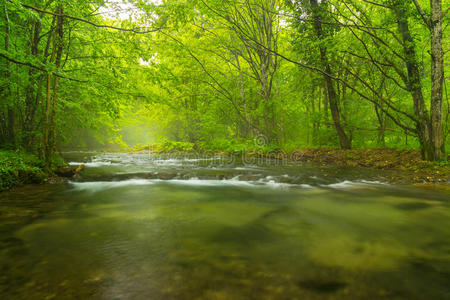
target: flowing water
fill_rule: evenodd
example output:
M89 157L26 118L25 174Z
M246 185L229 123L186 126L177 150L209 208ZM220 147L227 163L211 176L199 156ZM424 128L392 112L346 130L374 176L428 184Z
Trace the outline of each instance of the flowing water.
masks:
M223 159L177 158L142 154L80 153L66 153L73 166L83 162L87 167L81 176L66 184L27 186L0 194L0 299L313 299L450 299L450 193L441 189L386 185L390 173L364 169L344 168L270 162L239 162Z

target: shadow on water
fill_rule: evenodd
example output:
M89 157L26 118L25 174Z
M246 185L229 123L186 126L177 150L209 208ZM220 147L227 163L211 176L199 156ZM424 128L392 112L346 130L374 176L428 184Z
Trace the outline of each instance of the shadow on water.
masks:
M394 205L394 207L395 207L402 210L418 210L430 208L433 206L431 205L426 203L420 202L409 202L405 203L402 203Z
M348 286L348 284L344 282L331 280L329 281L316 280L310 279L312 280L301 281L298 283L301 288L303 288L311 290L315 292L324 293L332 293L344 288Z

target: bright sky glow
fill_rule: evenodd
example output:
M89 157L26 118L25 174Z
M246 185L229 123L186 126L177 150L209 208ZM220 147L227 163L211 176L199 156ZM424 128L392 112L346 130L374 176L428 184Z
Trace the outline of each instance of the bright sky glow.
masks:
M105 3L99 10L99 14L107 18L113 19L124 20L131 18L134 14L136 14L138 9L131 3L125 3L121 0L107 0L109 1L105 1Z
M99 14L106 18L118 20L124 20L133 19L138 16L141 12L139 8L134 5L133 1L113 0L107 0L103 6L99 10ZM139 62L141 65L150 66L150 62L156 63L160 62L156 58L156 54L149 60L144 60L143 58L139 58ZM155 4L161 4L161 0L149 0L146 2L151 2ZM151 27L151 25L149 22L148 26Z

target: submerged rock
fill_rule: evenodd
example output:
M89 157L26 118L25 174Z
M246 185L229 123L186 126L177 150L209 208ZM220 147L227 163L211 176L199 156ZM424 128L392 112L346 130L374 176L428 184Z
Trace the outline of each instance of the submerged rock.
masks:
M61 177L69 178L73 177L83 170L85 166L82 164L75 168L73 167L62 167L58 168L55 172L55 174Z
M158 173L158 178L162 180L169 180L174 178L178 175L174 174L166 173L160 173L159 175Z
M49 177L47 181L48 183L53 184L57 184L66 183L70 180L66 177L62 177L54 176L53 177Z
M409 202L405 203L402 203L394 205L397 209L404 210L419 210L429 208L433 206L429 204L422 202Z

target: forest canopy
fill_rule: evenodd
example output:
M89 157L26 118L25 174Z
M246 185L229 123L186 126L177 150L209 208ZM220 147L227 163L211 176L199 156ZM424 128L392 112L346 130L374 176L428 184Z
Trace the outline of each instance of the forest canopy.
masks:
M439 0L162 0L95 1L89 0L2 0L0 16L0 144L2 148L22 149L36 154L49 164L60 149L81 149L124 147L164 140L194 143L206 149L230 149L253 143L255 137L264 137L267 146L279 149L293 149L305 147L376 148L417 148L425 160L446 160L449 146L449 120L448 77L443 70L448 67L450 2Z

